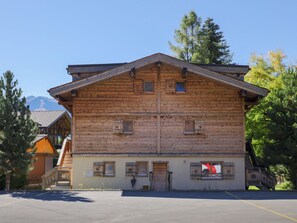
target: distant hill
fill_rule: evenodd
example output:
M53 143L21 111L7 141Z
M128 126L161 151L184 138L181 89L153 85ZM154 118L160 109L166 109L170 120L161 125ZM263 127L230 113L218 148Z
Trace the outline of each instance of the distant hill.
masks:
M37 96L30 96L26 98L27 102L27 106L28 104L30 108L30 110L34 111L38 111L55 110L65 110L65 108L63 106L59 105L55 99L47 98L49 97Z

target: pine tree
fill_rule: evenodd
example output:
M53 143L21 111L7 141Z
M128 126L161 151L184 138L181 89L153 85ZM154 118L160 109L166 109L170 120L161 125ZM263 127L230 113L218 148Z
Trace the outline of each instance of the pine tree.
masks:
M232 59L232 55L227 44L222 31L220 31L220 27L210 18L206 20L201 28L202 19L196 15L195 11L191 11L189 14L184 16L180 25L180 29L175 30L174 38L177 45L173 45L170 41L169 43L171 50L175 53L176 57L182 60L193 63L210 64L227 64L231 63Z
M30 118L30 110L26 105L26 101L25 97L21 98L22 93L21 89L17 88L18 81L14 80L14 76L12 72L8 71L3 74L0 80L0 138L0 175L6 175L6 191L10 191L10 180L11 176L24 174L28 171L33 161L34 150L28 152L28 148L34 147L32 143L36 136L37 128L35 123Z
M215 23L214 22L212 18L207 18L202 27L200 37L200 43L197 54L199 57L195 59L200 63L209 64L230 64L232 61L232 55L230 52L229 47L226 42L224 38L223 33L220 29L219 25Z

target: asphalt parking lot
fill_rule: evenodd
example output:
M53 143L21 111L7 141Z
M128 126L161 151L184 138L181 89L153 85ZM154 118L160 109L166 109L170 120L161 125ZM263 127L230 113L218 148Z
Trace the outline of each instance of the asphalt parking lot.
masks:
M44 222L126 222L132 223L147 222L200 222L204 223L221 222L231 223L246 222L250 223L297 222L297 192L262 192L258 191L236 192L232 191L216 192L162 192L112 191L62 191L58 192L50 191L37 191L33 192L20 192L8 193L0 192L0 223L23 222L37 223Z

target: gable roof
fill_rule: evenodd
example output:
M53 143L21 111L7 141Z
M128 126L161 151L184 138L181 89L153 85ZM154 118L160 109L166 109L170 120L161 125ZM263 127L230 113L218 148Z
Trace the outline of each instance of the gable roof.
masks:
M137 69L154 63L159 62L178 67L182 68L186 67L188 71L196 74L203 77L223 83L246 91L257 95L264 96L268 95L268 90L263 88L258 87L240 80L220 74L214 71L209 70L201 66L183 61L161 53L157 53L140 59L129 63L124 64L120 66L116 66L115 68L93 76L73 82L58 86L49 90L48 91L51 96L56 97L62 94L96 83L130 71L133 68Z
M66 111L62 110L54 110L50 111L31 111L31 119L36 122L41 126L38 127L49 127L53 124L61 117L64 115L68 115L66 116L69 117L68 113Z

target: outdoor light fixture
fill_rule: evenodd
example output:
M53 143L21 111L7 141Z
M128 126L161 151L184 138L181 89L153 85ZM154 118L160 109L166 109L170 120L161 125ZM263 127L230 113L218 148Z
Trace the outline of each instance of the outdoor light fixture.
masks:
M187 76L188 71L186 67L183 67L182 72L182 78L186 78Z
M71 90L71 96L76 97L77 95L77 90Z
M132 78L136 78L136 70L134 66L132 69L131 67L130 74L130 75Z
M247 91L245 90L241 90L240 93L241 98L242 97L246 97L247 95Z

